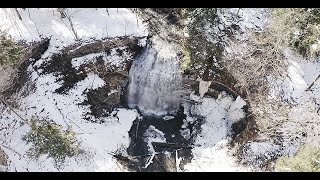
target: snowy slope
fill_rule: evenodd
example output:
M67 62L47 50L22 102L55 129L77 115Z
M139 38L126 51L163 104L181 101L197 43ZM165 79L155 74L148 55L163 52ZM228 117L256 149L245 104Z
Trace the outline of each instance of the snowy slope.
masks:
M75 40L75 36L72 30L70 23L67 18L62 18L56 8L28 8L25 10L18 8L19 13L21 14L22 19L20 21L13 8L0 8L0 16L1 20L0 23L1 30L6 32L16 39L27 40L25 41L39 40L40 36L45 37L53 36L53 39L57 38L65 43L69 43ZM69 8L65 11L68 17L69 15L78 36L82 40L90 38L94 38L99 39L103 37L113 37L127 35L143 36L147 34L146 27L139 18L128 9L120 8L108 8L108 12L105 8Z
M83 94L86 90L95 89L104 85L105 81L95 74L91 73L83 80L79 82L64 96L53 92L62 85L54 81L58 78L52 74L40 75L30 65L28 70L31 74L31 81L35 83L36 90L27 96L20 98L20 107L15 111L20 115L27 119L34 115L40 118L50 119L66 128L70 125L76 134L77 140L81 143L80 147L87 153L78 157L67 158L62 169L57 169L54 165L53 160L45 155L41 156L38 161L31 159L25 153L31 146L21 139L30 129L28 125L21 123L19 118L11 111L1 105L1 127L5 127L6 130L1 131L2 144L9 148L3 148L8 157L9 161L8 171L126 171L116 161L111 155L118 150L129 146L129 141L128 132L132 126L132 122L139 116L137 110L117 109L112 112L114 116L105 118L103 124L98 124L89 122L83 119L83 115L89 111L88 106L79 106L78 103L82 102L86 98ZM26 10L18 9L21 15L23 20L19 20L14 10L1 8L0 11L0 29L6 32L17 40L24 40L28 42L40 40L40 37L51 37L50 45L48 49L33 66L40 66L49 57L64 47L77 42L74 34L71 29L70 23L67 18L61 19L59 13L53 9L30 9ZM128 35L145 36L147 33L145 25L132 13L127 9L90 9L83 9L67 9L67 15L70 15L73 25L78 37L83 41L92 38L99 39L107 37L112 37ZM110 58L115 66L121 64L121 58L111 53ZM74 68L84 63L82 58L74 59Z
M205 117L205 122L201 126L201 133L197 134L192 151L193 156L194 156L190 163L189 163L184 166L184 170L188 172L202 171L206 172L219 171L247 171L249 170L238 165L235 158L232 155L228 147L228 143L230 142L231 124L245 117L242 107L247 104L239 97L235 100L224 92L219 94L218 99L208 98L199 99L201 97L191 94L190 98L198 102L200 104L191 106L191 114ZM234 114L238 116L235 118Z

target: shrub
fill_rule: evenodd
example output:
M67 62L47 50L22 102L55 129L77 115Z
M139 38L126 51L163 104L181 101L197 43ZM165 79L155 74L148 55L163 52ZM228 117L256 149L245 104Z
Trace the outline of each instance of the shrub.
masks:
M270 83L275 79L280 82L284 81L287 76L288 61L286 59L283 51L291 45L294 35L299 29L297 22L304 18L305 14L300 13L300 9L272 9L271 14L270 23L266 26L262 32L253 32L251 37L241 41L232 41L230 44L230 49L232 49L232 53L227 53L224 60L224 66L233 76L237 81L237 85L247 96L246 98L250 104L251 110L255 115L255 119L261 134L269 135L273 135L278 126L288 119L287 116L290 106L279 97L275 98L270 98Z
M285 156L286 157L281 157L276 161L275 168L276 171L293 172L320 172L320 150L312 146L307 145L303 145L295 155L291 157Z
M14 42L12 38L0 32L0 65L12 65L19 61L22 57L23 50L22 46L15 42Z
M273 21L278 22L276 25L282 29L282 33L286 35L279 39L288 41L289 45L297 50L297 52L306 57L312 58L320 55L320 24L319 26L320 20L320 8L284 8L286 9L281 8L272 10Z
M32 147L28 150L28 154L30 158L38 159L41 155L46 154L54 159L55 166L59 168L64 162L66 157L70 157L78 155L84 151L79 148L79 143L77 143L74 132L69 128L66 130L62 130L62 127L60 125L44 120L40 120L34 117L32 117L30 121L31 130L23 137L23 140L27 141L27 143L32 143Z

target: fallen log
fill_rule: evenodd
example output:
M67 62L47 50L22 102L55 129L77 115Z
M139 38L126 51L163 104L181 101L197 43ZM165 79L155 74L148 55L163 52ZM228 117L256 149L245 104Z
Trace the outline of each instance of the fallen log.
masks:
M161 147L176 148L193 148L191 147L193 146L180 144L170 143L154 142L151 143L151 144L156 147Z

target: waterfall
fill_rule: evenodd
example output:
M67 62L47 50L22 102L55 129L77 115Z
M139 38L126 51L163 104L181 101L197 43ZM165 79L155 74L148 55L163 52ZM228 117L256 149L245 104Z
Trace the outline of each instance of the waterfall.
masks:
M180 96L179 92L181 85L182 77L180 73L179 57L172 44L169 43L162 40L157 40L153 39L152 44L148 44L140 55L133 63L129 73L130 77L128 104L130 108L137 107L145 114L162 115L169 114L174 114L178 110L180 103Z

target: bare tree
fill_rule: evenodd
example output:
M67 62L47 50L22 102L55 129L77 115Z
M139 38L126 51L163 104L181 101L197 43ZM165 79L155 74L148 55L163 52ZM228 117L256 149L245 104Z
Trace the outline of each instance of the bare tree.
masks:
M22 18L17 8L14 8L20 20L22 20Z
M61 18L65 18L66 17L66 13L65 12L66 8L58 8L57 11L61 14Z
M57 9L59 13L60 11L61 17L62 18L67 18L69 22L71 27L71 31L72 31L76 39L76 40L80 40L79 39L78 35L74 27L74 25L71 18L74 13L72 14L66 12L67 8L58 8L59 9Z

